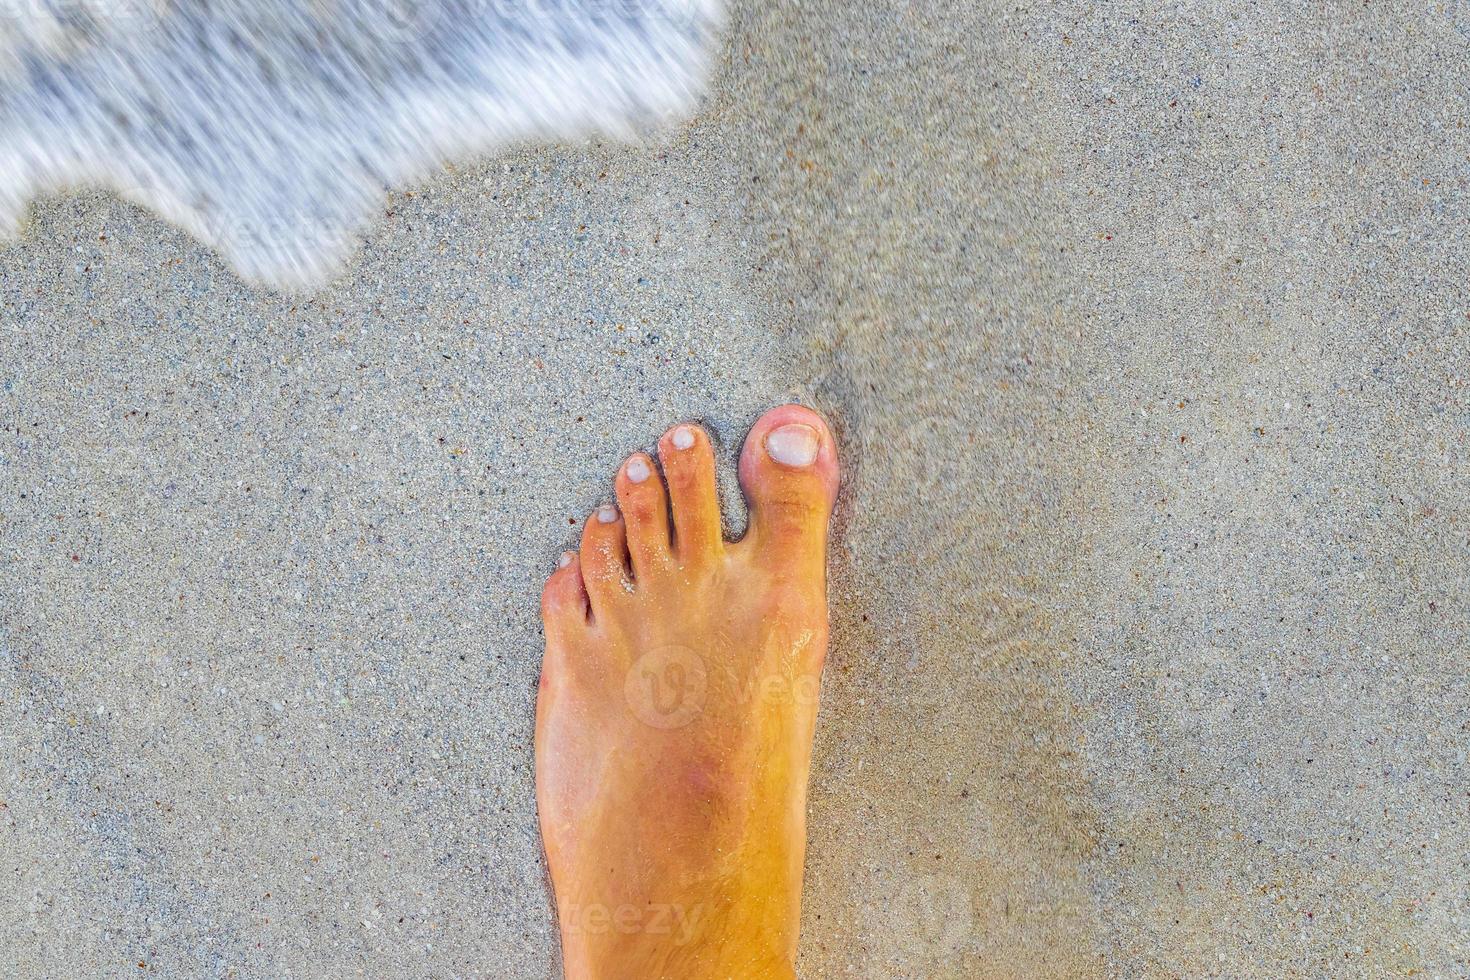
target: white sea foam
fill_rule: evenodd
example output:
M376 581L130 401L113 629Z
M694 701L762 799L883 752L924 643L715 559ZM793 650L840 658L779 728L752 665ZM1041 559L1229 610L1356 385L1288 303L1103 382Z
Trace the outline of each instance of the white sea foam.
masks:
M279 5L271 0L0 0L0 233L15 233L32 198L74 185L104 185L173 221L216 248L246 277L294 287L315 285L340 268L389 188L419 178L451 159L465 158L528 137L570 137L595 132L623 137L688 111L703 85L709 40L719 18L718 0L311 0Z

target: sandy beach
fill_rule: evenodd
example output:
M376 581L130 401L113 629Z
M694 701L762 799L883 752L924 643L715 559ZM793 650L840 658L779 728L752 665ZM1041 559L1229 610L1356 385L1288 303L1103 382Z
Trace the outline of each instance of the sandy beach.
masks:
M1166 12L1080 4L842 3L734 4L709 95L693 120L640 142L523 147L396 192L348 270L319 292L292 296L248 284L184 233L112 196L89 190L39 203L21 241L0 246L0 861L0 975L20 977L560 977L534 806L531 744L542 582L623 459L680 419L702 420L719 439L732 536L744 522L732 465L745 430L764 408L795 397L825 412L843 441L845 473L830 571L833 626L812 788L801 975L814 978L1463 976L1470 972L1470 833L1465 772L1470 726L1470 163L1470 6L1175 4Z

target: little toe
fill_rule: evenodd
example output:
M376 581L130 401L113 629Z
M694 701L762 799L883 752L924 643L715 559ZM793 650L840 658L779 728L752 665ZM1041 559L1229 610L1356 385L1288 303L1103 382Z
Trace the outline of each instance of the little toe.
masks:
M812 560L824 563L827 526L838 489L839 471L835 440L826 422L816 413L800 405L785 405L767 412L753 427L746 440L739 465L740 480L751 514L745 543L773 560Z
M632 585L628 573L628 556L624 521L617 507L604 504L586 519L582 538L580 554L581 577L585 585L593 620L605 613L612 604L631 593Z
M566 552L560 558L557 569L548 579L543 590L541 607L544 629L550 645L573 638L586 628L589 607L587 594L583 583L578 556L572 552Z
M635 582L647 579L669 565L672 557L668 515L668 503L663 482L649 456L637 452L626 461L616 477L616 492L626 528L627 546Z
M709 560L721 552L723 544L718 497L716 488L713 450L708 435L697 425L683 424L666 433L659 442L659 454L666 480L674 529L674 549L679 561L694 564Z

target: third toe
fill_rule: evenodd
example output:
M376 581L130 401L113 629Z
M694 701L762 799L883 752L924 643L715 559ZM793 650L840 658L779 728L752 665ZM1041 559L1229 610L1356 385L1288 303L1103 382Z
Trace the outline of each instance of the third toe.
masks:
M630 457L619 471L616 481L616 491L624 522L629 557L635 581L655 575L669 564L672 558L667 497L662 479L649 456L639 453Z
M685 424L668 431L659 442L659 454L667 483L674 530L674 546L678 559L687 564L698 564L720 553L723 543L718 496L716 486L713 449L708 436L698 425Z

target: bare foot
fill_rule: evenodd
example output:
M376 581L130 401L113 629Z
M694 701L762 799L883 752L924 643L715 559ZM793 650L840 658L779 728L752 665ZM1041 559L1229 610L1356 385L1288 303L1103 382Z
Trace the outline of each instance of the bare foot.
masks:
M794 977L805 838L805 801L819 682L827 641L825 582L826 528L839 481L835 441L818 414L789 405L764 415L747 437L738 472L751 511L749 532L733 545L722 539L711 444L699 426L682 425L663 435L658 447L664 479L646 454L630 456L615 479L619 509L607 505L588 517L579 555L567 553L542 596L546 646L538 705L536 756L539 818L557 901L568 980L632 980Z

